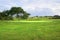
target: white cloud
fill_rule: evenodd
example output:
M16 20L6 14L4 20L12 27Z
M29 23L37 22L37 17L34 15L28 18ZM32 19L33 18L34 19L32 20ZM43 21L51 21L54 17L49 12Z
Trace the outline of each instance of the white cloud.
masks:
M29 9L30 11L35 11L36 8L38 8L41 9L42 8L43 9L43 8L48 8L51 9L52 12L54 15L57 14L57 15L60 15L60 10L59 10L60 9L60 3L57 3L57 1L56 0L55 1L54 0L53 1L51 0L49 1L48 0L46 1L46 0L44 1L44 0L42 0L42 1L40 0L40 1L37 1L35 0L35 2L32 2L32 3L28 3L22 6L27 12ZM41 2L40 1L41 1Z

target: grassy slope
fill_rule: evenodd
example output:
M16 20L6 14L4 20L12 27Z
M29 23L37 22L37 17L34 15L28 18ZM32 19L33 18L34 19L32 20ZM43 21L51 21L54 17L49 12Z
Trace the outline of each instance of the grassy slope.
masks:
M52 22L32 22L34 23L30 22L1 22L0 20L0 40L60 40L60 20L55 20Z

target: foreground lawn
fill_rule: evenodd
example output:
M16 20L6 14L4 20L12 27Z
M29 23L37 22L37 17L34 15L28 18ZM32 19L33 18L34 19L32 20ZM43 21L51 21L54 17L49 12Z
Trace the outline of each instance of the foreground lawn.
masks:
M51 22L6 22L0 21L0 40L60 40L60 20L54 20Z

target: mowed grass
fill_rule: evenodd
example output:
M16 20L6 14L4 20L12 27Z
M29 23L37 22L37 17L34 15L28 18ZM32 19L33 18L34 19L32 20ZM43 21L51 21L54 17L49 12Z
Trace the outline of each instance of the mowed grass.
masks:
M60 20L52 20L52 22L8 22L0 21L0 40L60 40Z

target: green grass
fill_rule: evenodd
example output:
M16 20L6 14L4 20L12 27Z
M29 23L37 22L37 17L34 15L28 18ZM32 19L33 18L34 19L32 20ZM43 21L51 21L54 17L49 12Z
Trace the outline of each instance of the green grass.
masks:
M0 21L0 40L60 40L60 20L52 20L52 22L8 22Z

